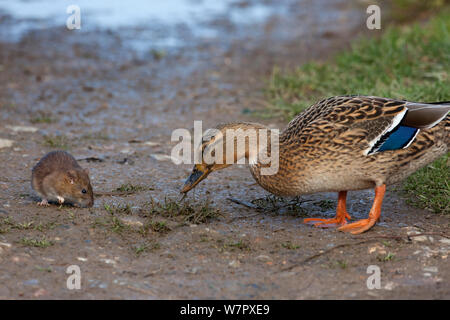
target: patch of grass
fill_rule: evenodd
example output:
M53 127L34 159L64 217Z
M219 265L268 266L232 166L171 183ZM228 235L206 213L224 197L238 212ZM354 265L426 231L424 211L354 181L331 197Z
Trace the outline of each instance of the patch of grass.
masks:
M238 249L244 251L252 251L248 242L243 240L238 240L238 241L226 243L224 246L224 248L234 250L234 249Z
M34 221L29 221L31 222L27 222L17 223L15 226L15 228L22 230L27 230L33 228Z
M206 234L201 234L200 237L200 242L208 242L212 239Z
M9 110L15 110L17 107L17 105L11 102L1 102L0 106L1 106L2 109Z
M101 217L95 218L92 224L91 223L92 228L96 229L97 228L102 228L112 232L117 233L121 235L123 235L133 231L131 227L123 222L121 219L114 215L110 215L112 216Z
M111 138L107 133L103 132L96 132L94 133L88 133L81 136L81 139L86 140L111 140Z
M135 247L134 250L136 255L138 256L145 252L150 251L156 250L160 248L161 247L159 243L157 242L152 241L150 242L146 242L142 244Z
M151 221L147 223L138 230L138 234L139 232L145 238L148 234L149 230L161 234L165 234L171 231L172 230L167 224L167 222L163 221L155 221L151 220Z
M167 51L161 50L152 49L150 52L153 58L158 61L165 57L167 53L165 52Z
M36 124L43 123L47 124L55 122L55 120L49 113L41 112L31 118L30 121L32 124Z
M118 233L120 233L124 231L124 228L125 230L127 226L123 224L123 222L118 218L114 216L112 216L111 219L111 224L110 226L112 231Z
M108 221L104 220L106 219L102 217L97 217L99 218L95 218L94 221L91 226L92 226L92 228L104 227L108 226Z
M212 208L209 201L192 203L188 201L181 202L169 198L165 198L164 201L157 201L152 198L149 202L147 202L142 212L143 213L150 216L159 215L170 218L181 219L183 223L201 224L206 222L211 219L216 218L221 214L219 210Z
M10 227L0 227L0 234L4 234L9 232L11 229Z
M273 195L268 195L268 196L252 200L251 203L256 206L256 209L266 212L271 212L275 213L278 212L283 212L283 214L289 215L297 217L306 215L306 210L300 206L306 201L301 199L301 197L294 197L293 199L280 197Z
M164 221L151 221L148 225L151 230L158 233L166 233L170 231L171 229L172 228L168 227L166 222Z
M450 62L450 13L446 12L433 19L425 26L415 24L404 28L396 27L388 28L381 38L376 38L361 39L354 44L350 50L337 55L332 61L327 63L313 62L303 65L292 72L283 73L278 69L274 70L267 92L273 104L273 111L291 118L307 107L321 99L337 95L349 95L353 94L372 95L417 101L431 101L448 100L450 96L450 78L448 66Z
M119 187L112 191L127 192L133 193L138 192L145 191L154 190L154 188L143 185L134 185L130 183L125 183L127 184L123 184Z
M20 241L21 244L27 246L33 247L46 248L53 245L54 244L53 242L48 240L44 237L38 239L23 237Z
M44 136L43 140L43 144L48 147L55 149L60 149L65 150L69 149L69 141L67 137L62 135L47 135L49 136Z
M49 267L44 267L36 266L36 269L39 271L50 273L52 272L52 269Z
M284 248L291 250L295 250L301 247L298 245L293 244L291 241L288 241L283 243L280 245Z
M9 216L0 220L0 234L4 234L10 231L12 227L14 224Z
M377 260L381 262L385 262L393 260L395 256L395 254L394 254L390 252L388 253L384 256L377 256Z
M348 263L346 261L342 260L337 260L329 263L329 267L334 269L334 268L347 269L348 265Z
M105 203L104 205L104 209L110 214L112 215L117 214L131 214L132 212L132 206L129 204L112 204L112 205Z
M428 166L419 170L415 174L408 177L403 186L403 193L408 196L407 203L417 207L429 210L436 213L450 214L450 169L449 164L450 160L449 153L445 156L437 160Z
M8 217L4 218L1 222L1 224L12 226L16 223L12 220L12 218L11 217Z
M382 240L381 243L386 247L391 247L392 246L391 242L386 240Z
M56 223L55 222L51 222L45 223L40 222L37 224L33 221L31 221L17 222L12 219L8 217L1 220L0 221L0 233L5 233L9 231L10 229L25 230L35 230L43 232L47 230L53 229L56 225Z
M450 100L450 29L450 9L442 9L440 14L431 19L427 24L415 24L401 27L397 26L388 28L380 38L361 39L354 44L350 50L340 53L331 61L325 63L317 62L308 63L291 72L283 73L278 69L274 70L266 93L273 104L267 115L282 115L290 119L310 105L324 98L339 95L370 95L426 102ZM449 213L449 168L447 155L409 178L404 187L410 203L421 208L426 208L438 213ZM412 2L419 3L419 1L400 0L395 2Z
M313 203L313 204L318 206L320 207L322 211L330 210L335 208L335 202L331 200L321 200Z
M412 19L417 19L438 13L441 10L450 5L450 0L426 0L428 1L420 0L390 0L390 19L398 23L410 23Z

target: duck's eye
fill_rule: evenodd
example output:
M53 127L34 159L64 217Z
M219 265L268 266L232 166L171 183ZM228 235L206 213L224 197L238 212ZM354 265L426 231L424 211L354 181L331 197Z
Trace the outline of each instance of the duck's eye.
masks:
M86 189L82 189L82 193L85 194L87 193Z

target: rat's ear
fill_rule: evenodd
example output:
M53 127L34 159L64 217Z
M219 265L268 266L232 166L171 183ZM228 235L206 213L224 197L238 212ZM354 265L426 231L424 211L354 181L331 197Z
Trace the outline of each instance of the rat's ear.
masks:
M76 172L73 170L69 170L66 174L66 178L69 183L73 185L75 181L76 177Z

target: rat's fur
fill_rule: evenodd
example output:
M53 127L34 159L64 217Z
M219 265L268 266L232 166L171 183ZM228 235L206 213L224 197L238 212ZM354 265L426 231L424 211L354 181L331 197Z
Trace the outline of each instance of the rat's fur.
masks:
M35 191L42 199L41 205L45 205L50 201L56 201L60 203L70 203L76 206L85 207L92 207L94 202L92 188L87 170L80 167L75 158L67 152L61 151L53 151L44 156L35 166L32 171L32 187ZM84 189L86 193L81 192Z

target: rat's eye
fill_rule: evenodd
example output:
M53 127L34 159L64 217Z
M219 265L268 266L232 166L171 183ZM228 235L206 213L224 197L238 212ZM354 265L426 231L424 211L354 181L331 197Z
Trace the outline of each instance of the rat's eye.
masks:
M87 193L86 189L82 189L82 193L85 194Z

